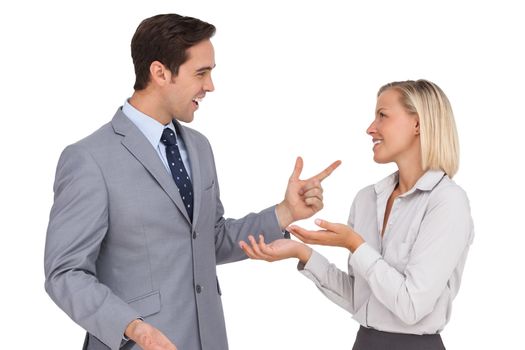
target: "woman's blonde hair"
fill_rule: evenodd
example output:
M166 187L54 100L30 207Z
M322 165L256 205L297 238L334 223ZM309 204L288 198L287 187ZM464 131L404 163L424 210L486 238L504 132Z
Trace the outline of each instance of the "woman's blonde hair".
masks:
M441 89L435 84L426 80L419 80L415 81L407 80L409 81L393 82L385 85L379 89L378 96L387 89L394 89L401 93L401 102L409 113L418 115L420 127L420 136L422 160L422 166L424 170L434 169L432 170L442 169L451 179L456 173L459 166L459 144L457 131L453 113L449 100Z

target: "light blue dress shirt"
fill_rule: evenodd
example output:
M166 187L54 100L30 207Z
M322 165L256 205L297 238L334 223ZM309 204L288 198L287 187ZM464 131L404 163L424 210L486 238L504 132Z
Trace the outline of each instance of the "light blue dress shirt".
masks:
M185 167L191 180L192 178L190 160L184 142L175 131L174 123L172 122L165 126L153 118L141 112L135 108L126 100L122 108L123 113L131 120L144 135L156 151L165 167L169 174L172 174L168 164L166 154L165 145L160 142L161 137L164 129L169 128L175 132L180 153Z

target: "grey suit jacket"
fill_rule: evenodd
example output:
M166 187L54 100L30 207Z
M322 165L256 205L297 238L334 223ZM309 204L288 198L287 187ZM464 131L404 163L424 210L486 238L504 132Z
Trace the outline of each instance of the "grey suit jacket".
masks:
M126 324L140 316L163 332L182 350L219 350L228 348L219 286L215 265L245 259L244 255L237 242L250 234L263 232L269 241L283 237L273 207L237 220L224 218L213 155L209 141L195 130L178 125L190 156L194 196L194 221L190 222L174 181L162 163L157 153L140 131L119 109L112 120L90 136L66 148L61 155L57 168L54 188L55 196L48 227L45 252L46 290L57 305L88 332L83 349L120 349ZM132 341L121 347L127 349L139 349Z

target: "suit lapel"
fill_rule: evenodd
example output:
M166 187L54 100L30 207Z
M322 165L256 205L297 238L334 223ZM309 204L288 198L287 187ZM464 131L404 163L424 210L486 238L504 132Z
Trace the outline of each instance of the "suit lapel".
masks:
M202 179L200 171L200 158L199 154L196 140L190 132L177 121L173 120L174 124L176 123L185 144L189 157L190 161L191 173L194 197L193 225L195 228L195 223L197 222L201 205L202 189L202 185L201 181Z
M188 215L174 181L166 169L159 157L156 151L142 133L124 114L120 108L119 108L112 121L114 132L123 136L121 143L144 167L155 179L161 187L173 201L186 220L190 222ZM190 153L190 158L192 158Z

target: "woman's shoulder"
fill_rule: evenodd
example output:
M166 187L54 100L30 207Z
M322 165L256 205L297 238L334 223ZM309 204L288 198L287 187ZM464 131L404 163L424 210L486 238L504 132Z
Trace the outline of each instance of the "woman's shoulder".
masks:
M469 200L466 191L452 179L446 175L445 175L441 181L432 189L429 198L429 204L432 205L432 204L436 205L445 203L449 203L455 205L469 205Z

